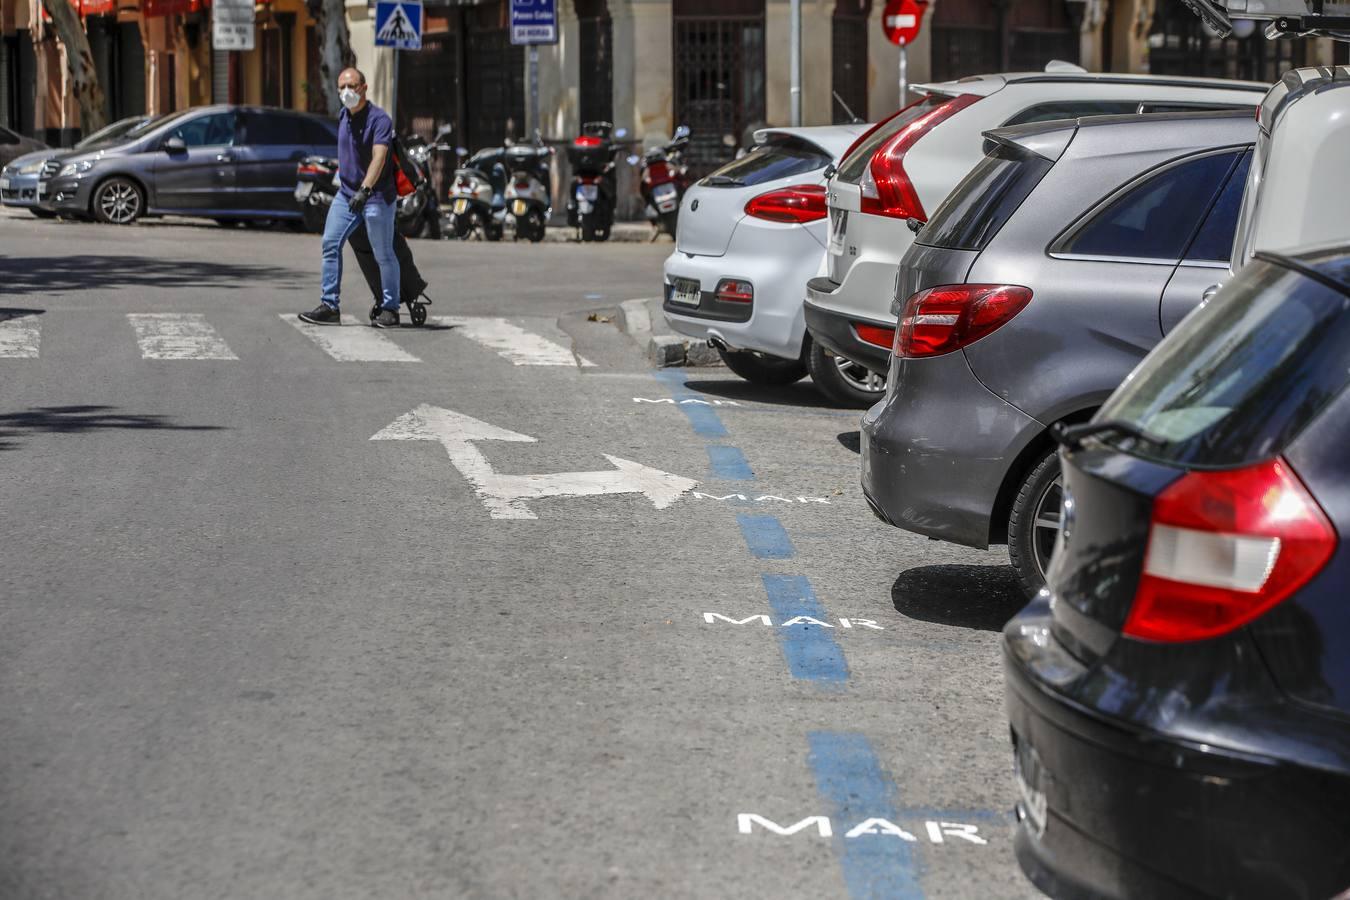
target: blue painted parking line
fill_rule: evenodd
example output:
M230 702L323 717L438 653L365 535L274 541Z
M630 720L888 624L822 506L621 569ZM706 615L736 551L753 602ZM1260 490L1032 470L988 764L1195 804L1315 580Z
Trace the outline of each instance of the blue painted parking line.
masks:
M728 481L753 481L755 477L747 461L741 451L734 446L722 445L708 445L707 451L713 473L720 479Z
M762 579L775 620L785 624L777 629L780 646L794 678L818 683L821 688L840 688L847 682L850 673L842 648L834 638L832 630L810 622L792 620L808 618L820 623L828 622L828 612L816 596L807 578L800 576L763 574Z
M748 548L755 557L763 559L787 559L793 556L794 548L786 531L776 517L738 514L737 519Z
M815 778L818 794L829 807L829 814L835 822L862 823L870 819L880 819L889 824L899 819L893 800L896 788L884 771L868 740L861 734L818 731L809 733L809 765ZM847 840L836 833L834 839L840 855L845 883L851 900L921 900L920 874L912 840L898 839L881 831L886 827L878 823L876 833L865 832Z
M667 386L681 411L689 420L697 434L705 438L723 438L729 436L714 407L691 404L684 404L679 401L697 398L697 394L686 387L686 375L680 371L665 369L654 372L654 376Z

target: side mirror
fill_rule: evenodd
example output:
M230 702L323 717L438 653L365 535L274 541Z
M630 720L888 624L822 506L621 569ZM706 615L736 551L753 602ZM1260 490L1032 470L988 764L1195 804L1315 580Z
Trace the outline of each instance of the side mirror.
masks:
M828 181L830 179L837 173L837 166L832 161L825 169L823 173L823 178Z
M626 159L627 163L631 166L635 166L639 163L641 158L635 154L630 154Z
M1214 284L1205 289L1202 293L1201 298L1201 303L1203 304L1207 303L1218 293L1221 288L1220 284Z
M180 153L187 151L187 146L182 138L177 136L172 136L164 141L163 148L166 152L173 153Z
M690 128L686 125L679 125L675 131L674 138L677 139L687 137L691 134Z
M454 149L456 153L461 156L467 156L469 152L467 148L463 146L459 146Z
M615 133L615 137L621 139L625 138L627 136L628 132L626 128L619 128Z

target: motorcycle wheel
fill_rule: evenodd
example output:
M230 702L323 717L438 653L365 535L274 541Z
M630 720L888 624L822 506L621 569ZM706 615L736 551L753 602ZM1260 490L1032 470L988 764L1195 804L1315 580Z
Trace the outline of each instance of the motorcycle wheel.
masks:
M307 231L311 233L320 234L324 231L328 212L328 206L316 203L305 203L302 211L304 224Z
M597 237L598 232L598 228L597 224L589 219L583 219L581 225L581 236L583 242L592 242L603 239Z
M538 243L544 240L546 233L546 224L541 214L535 213L529 217L530 226L528 237L532 243Z
M472 234L472 224L467 216L451 216L451 233L454 238L461 240L468 240Z
M677 228L678 216L678 211L667 213L660 215L660 226L661 230L675 238Z
M503 239L503 230L501 225L495 223L491 223L484 226L484 235L488 241L497 242Z

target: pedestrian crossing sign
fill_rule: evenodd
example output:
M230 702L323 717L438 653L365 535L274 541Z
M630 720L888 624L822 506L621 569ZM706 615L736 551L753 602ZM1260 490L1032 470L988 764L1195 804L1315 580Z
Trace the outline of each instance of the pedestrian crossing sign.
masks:
M375 8L375 46L406 50L420 50L422 45L423 9L421 0L377 0Z

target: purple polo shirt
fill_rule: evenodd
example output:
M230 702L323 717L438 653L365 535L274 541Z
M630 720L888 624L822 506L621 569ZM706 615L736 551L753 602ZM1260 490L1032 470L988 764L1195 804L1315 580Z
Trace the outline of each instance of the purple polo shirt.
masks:
M354 114L345 108L340 111L338 134L339 176L343 195L354 195L359 189L369 167L375 145L392 146L394 133L392 121L386 112L368 102L364 109ZM372 192L392 204L396 199L396 189L393 165L387 165Z

